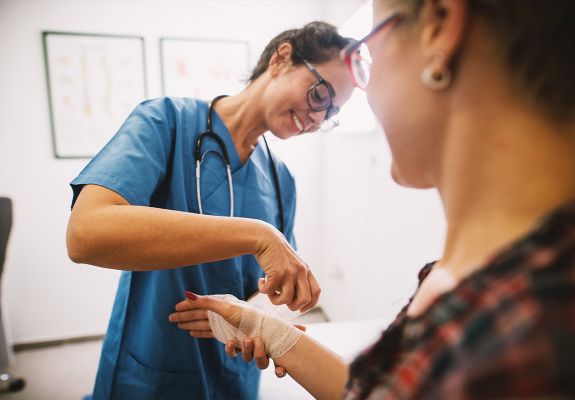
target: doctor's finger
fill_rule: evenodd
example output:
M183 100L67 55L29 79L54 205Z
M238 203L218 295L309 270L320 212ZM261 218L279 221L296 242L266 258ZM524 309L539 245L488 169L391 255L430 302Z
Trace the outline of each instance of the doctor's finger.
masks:
M254 352L253 356L254 356L256 362L256 366L260 369L266 369L269 365L269 358L265 351L265 347L261 338L254 338Z
M296 293L294 298L292 302L288 304L289 309L295 311L300 309L306 306L310 303L312 299L311 294L311 290L308 279L307 278L307 274L299 277L296 288Z
M275 305L288 304L292 302L294 298L295 289L294 286L294 282L285 282L282 286L279 294L274 293L274 295L267 295L270 297L270 301Z
M318 282L313 274L310 269L308 275L308 279L309 285L311 292L311 301L305 306L301 309L302 313L307 311L313 308L317 305L321 293L321 289Z
M275 295L281 291L281 282L274 277L272 278L260 278L258 281L258 288L260 292L269 296Z

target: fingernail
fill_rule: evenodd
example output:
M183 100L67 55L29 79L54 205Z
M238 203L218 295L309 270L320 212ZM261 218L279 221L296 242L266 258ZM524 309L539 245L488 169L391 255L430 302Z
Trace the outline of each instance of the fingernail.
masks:
M252 344L251 340L249 339L248 338L245 342L245 345L248 347L250 347Z
M194 293L190 291L186 291L185 293L185 297L190 300L194 301L196 300L198 296Z

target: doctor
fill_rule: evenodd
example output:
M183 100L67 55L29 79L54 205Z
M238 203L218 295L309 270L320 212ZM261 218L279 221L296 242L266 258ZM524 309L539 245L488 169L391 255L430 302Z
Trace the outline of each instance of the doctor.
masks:
M295 251L293 231L296 195L294 180L286 166L270 152L261 136L268 131L282 140L318 129L331 122L354 88L338 53L350 42L327 23L315 22L303 27L281 33L267 45L244 90L236 95L217 98L210 102L195 99L167 98L145 101L135 109L112 139L72 182L73 207L68 226L67 243L69 256L74 262L123 270L102 352L93 397L97 399L120 398L253 399L257 397L259 370L255 365L226 357L224 349L214 340L201 341L190 337L166 319L187 289L201 294L230 293L241 299L247 299L259 290L269 295L272 302L305 311L315 306L321 290L311 270ZM181 322L193 325L196 331L211 333L205 312L190 312Z

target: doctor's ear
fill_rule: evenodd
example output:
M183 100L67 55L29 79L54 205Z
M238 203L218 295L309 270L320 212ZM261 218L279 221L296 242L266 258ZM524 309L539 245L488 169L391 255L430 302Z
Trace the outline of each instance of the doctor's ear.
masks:
M292 66L292 55L294 50L292 44L288 41L284 41L279 43L275 51L270 58L268 68L272 77L276 76L282 71Z

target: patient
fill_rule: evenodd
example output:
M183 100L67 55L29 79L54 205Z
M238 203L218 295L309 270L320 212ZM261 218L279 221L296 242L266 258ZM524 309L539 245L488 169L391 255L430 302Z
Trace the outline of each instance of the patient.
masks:
M567 0L374 0L374 30L363 41L343 52L356 85L367 90L370 106L384 129L393 157L392 176L402 187L438 189L448 223L442 259L422 267L418 291L376 343L357 357L350 367L340 357L284 321L266 315L234 299L187 295L190 299L177 305L177 313L208 310L214 337L227 343L226 351L233 356L239 346L246 361L254 358L260 368L266 368L270 357L316 398L438 399L575 398L575 122L575 1ZM191 336L211 336L190 328Z

